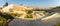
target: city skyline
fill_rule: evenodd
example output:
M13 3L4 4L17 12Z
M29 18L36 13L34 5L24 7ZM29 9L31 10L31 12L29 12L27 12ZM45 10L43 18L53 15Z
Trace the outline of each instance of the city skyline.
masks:
M0 0L0 6L2 6L7 2L10 4L17 4L18 5L23 4L25 6L31 6L42 7L42 8L47 7L51 7L60 6L60 0Z

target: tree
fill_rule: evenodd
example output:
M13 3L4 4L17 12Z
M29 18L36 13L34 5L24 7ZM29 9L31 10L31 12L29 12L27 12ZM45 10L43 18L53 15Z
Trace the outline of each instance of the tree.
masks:
M6 1L5 6L8 6L8 2L7 3Z
M8 2L7 2L2 6L4 7L8 6Z
M0 16L6 19L6 20L11 19L9 21L2 25L7 26L9 22L10 22L15 18L9 14L0 12Z

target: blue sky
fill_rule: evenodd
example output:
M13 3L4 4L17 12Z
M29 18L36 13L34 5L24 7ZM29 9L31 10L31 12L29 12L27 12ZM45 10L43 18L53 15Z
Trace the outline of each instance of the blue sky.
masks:
M56 6L60 6L60 0L0 0L0 6L4 5L6 1L7 2L10 4L14 3L15 4L19 4L17 5L23 4L25 6L31 6L42 7L51 7Z

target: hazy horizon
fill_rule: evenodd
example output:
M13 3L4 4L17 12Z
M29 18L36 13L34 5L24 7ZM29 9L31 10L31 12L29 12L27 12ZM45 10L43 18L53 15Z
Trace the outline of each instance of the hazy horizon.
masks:
M7 1L10 5L11 4L13 3L18 5L23 4L25 6L34 6L43 8L50 7L60 6L60 0L0 0L0 6L4 5Z

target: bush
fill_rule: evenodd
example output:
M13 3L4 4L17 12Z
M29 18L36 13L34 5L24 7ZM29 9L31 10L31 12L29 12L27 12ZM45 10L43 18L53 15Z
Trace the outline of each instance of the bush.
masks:
M26 14L25 18L33 18L33 15L31 14L27 15Z
M24 14L16 14L17 17L19 17Z
M13 13L10 14L13 16L21 17L20 16L24 14Z
M58 22L53 26L60 26L60 22Z
M2 23L0 23L0 25L5 25L6 24L8 19L14 20L13 19L15 18L13 17L9 14L8 13L4 13L0 12L0 21L2 21Z
M30 14L34 12L31 10L26 10L27 14Z
M4 25L1 23L0 23L0 26Z
M11 16L15 16L15 14L13 13L10 14Z
M1 17L0 18L0 26L3 26L7 21L5 18Z

